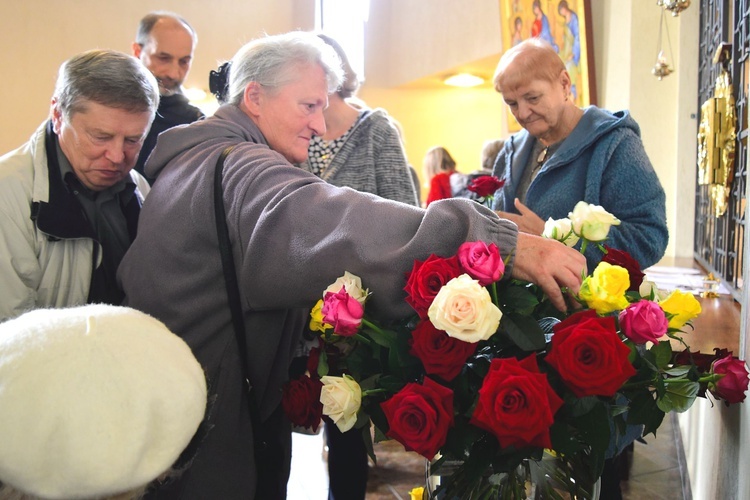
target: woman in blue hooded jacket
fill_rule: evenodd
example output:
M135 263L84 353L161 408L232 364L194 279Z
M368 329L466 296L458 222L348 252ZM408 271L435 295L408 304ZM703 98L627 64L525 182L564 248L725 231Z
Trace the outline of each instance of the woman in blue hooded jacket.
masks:
M629 253L645 268L658 262L664 254L668 240L664 191L643 147L639 126L627 111L611 112L592 106L582 109L575 105L571 92L571 80L564 63L548 44L538 39L529 39L512 48L502 56L495 74L495 87L523 129L508 140L495 161L494 175L506 182L495 198L495 208L502 216L515 221L521 231L539 235L543 232L545 220L566 218L578 201L601 206L620 220L621 224L611 228L606 244ZM585 253L589 270L593 270L603 255L596 245L589 245Z

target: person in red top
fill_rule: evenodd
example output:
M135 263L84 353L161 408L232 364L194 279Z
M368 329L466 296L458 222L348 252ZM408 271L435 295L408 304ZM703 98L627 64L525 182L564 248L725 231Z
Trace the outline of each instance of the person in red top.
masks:
M429 191L426 200L426 207L434 201L453 197L450 179L451 175L456 173L456 163L447 150L439 145L430 149L426 154L423 161L423 165L424 173L430 184Z

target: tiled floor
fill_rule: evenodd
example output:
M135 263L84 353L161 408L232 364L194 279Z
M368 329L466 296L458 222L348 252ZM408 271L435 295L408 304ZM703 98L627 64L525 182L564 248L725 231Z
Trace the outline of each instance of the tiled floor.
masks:
M647 444L636 442L633 457L633 462L629 479L622 482L623 500L691 500L689 492L683 492L683 479L676 441L676 429L672 416L667 416L656 437L650 436L646 438ZM423 485L425 468L423 457L411 452L405 452L397 442L391 441L376 445L377 465L371 465L366 500L409 500L408 492L412 487ZM327 500L327 475L322 434L313 436L294 434L293 447L292 470L288 492L288 500Z

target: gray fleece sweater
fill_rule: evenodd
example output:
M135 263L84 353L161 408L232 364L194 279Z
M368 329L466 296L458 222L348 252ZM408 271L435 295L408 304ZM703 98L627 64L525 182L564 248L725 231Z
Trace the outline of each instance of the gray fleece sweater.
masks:
M138 235L119 267L119 279L127 296L126 303L159 319L188 343L205 370L214 399L208 419L210 428L190 469L180 479L180 498L248 499L254 496L256 481L251 424L243 396L241 368L227 303L214 220L212 189L214 166L224 147L236 145L225 164L223 185L225 206L246 323L249 369L264 419L279 405L290 358L308 319L307 312L321 296L324 289L346 271L358 275L373 294L367 308L392 318L408 316L410 311L404 300L404 276L416 259L424 260L429 254L452 255L463 241L481 240L496 243L505 257L515 247L517 232L514 224L499 219L494 212L467 199L444 200L425 210L350 189L335 187L289 163L279 154L271 150L254 122L236 106L224 105L209 119L163 132L146 166L147 175L158 178L145 202L140 217Z

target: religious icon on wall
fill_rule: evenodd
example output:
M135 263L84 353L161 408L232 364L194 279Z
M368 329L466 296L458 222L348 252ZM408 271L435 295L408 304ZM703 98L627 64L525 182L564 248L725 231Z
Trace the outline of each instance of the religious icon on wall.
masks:
M581 107L595 103L593 56L591 36L591 20L589 0L500 0L500 6L503 40L503 46L509 48L530 37L539 37L550 43L564 61L572 82L572 91L576 104ZM510 113L508 113L508 127L510 132L519 131L520 127Z

